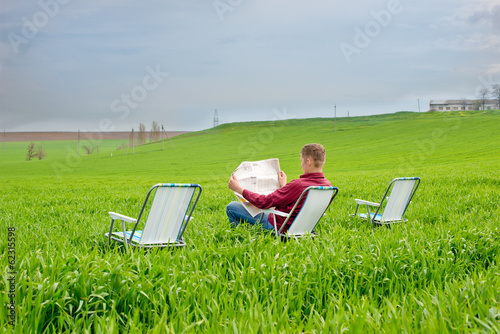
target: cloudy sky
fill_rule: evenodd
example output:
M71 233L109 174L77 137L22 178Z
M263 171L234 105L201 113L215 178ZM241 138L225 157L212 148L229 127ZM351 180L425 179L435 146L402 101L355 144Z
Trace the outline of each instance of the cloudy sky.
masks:
M337 117L390 113L403 110L426 111L431 99L474 98L478 89L500 83L500 0L328 0L149 0L143 1L119 0L40 0L36 1L0 0L0 131L26 131L129 130L142 122L149 128L152 120L164 125L167 130L198 130L212 127L216 108L220 123L287 118L332 117L336 104Z

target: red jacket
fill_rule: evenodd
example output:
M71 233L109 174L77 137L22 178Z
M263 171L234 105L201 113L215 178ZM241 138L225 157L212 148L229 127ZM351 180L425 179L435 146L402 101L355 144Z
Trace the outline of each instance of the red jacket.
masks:
M295 179L281 188L268 195L261 195L245 189L242 196L255 206L261 209L267 209L271 207L276 207L276 210L289 213L302 192L309 186L331 186L330 181L325 178L323 173L317 172L319 173L310 173L301 175L299 179ZM302 207L305 198L304 196L298 205L295 211L291 216L282 232L286 232ZM276 223L278 230L280 229L285 219L285 217L275 215L270 215L269 221L272 224ZM274 219L270 217L274 216Z

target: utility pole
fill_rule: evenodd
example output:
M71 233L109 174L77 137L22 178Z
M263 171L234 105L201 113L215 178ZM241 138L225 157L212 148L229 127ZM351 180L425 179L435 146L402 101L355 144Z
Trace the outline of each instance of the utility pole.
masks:
M162 124L162 128L163 134L164 132L166 136L172 147L175 149L174 145L173 144L170 140L167 133L164 128Z
M219 121L218 116L217 109L215 109L213 123L213 127L215 127L219 125Z
M80 157L80 130L78 130L78 154Z
M133 150L133 154L134 152L134 130L132 127L132 130L129 136L129 141L126 153L126 155L128 155L129 147L130 149L130 145L132 142Z
M164 129L163 125L161 125L162 133L161 132L162 142L162 149L164 152L164 137L163 135Z
M418 111L420 114L420 103L419 99L417 99L418 103Z
M336 133L336 103L334 106L334 130Z

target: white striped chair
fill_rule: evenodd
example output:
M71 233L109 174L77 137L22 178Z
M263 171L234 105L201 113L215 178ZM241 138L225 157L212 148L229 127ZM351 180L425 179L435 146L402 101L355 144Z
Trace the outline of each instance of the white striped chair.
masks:
M314 235L314 229L320 220L338 192L338 187L316 186L310 186L302 192L291 211L287 213L272 209L268 209L262 210L263 212L282 216L286 218L279 230L274 225L276 237L297 238L307 235ZM303 205L286 232L282 232L291 215L289 214L295 211L297 206L305 195L305 199Z
M112 240L125 243L127 250L129 246L146 248L153 247L185 246L183 239L183 234L189 221L191 220L192 213L196 205L201 194L202 189L200 185L196 184L186 184L167 183L163 184L157 184L150 188L137 219L113 212L109 212L112 220L109 231L105 235L110 243ZM146 215L144 226L142 230L137 229L142 217L144 215L151 196L154 198L151 201L150 207ZM121 220L122 224L122 231L113 231L114 224L115 220ZM133 229L126 231L125 222L134 223Z
M358 199L354 199L357 204L356 210L353 216L357 216L366 219L374 225L387 225L403 221L404 222L408 221L403 216L415 193L421 180L417 177L408 177L406 178L397 178L391 181L380 203L371 202ZM367 213L358 213L359 205L366 205ZM370 212L370 207L376 208L375 212Z

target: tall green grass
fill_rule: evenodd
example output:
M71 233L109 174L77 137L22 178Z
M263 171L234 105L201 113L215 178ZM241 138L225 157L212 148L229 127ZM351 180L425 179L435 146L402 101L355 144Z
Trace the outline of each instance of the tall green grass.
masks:
M151 332L155 333L212 332L274 333L283 332L500 332L500 240L499 113L466 112L462 113L403 113L338 120L336 133L331 119L319 119L227 124L205 131L173 138L174 148L159 143L138 147L135 154L109 150L78 158L66 155L64 143L59 143L59 158L28 162L14 153L26 149L7 146L11 153L0 153L0 222L2 231L16 226L16 326L9 326L7 307L0 308L0 322L5 332L87 332L92 333ZM321 142L327 150L326 176L341 190L317 228L318 236L312 240L282 242L257 228L244 225L231 229L225 215L225 206L234 197L227 188L228 175L241 161L277 157L290 180L300 175L299 149L307 142ZM104 234L109 227L108 210L136 217L149 186L159 182L194 182L202 184L203 192L193 220L185 232L186 247L182 249L125 252L123 247L113 244L108 249ZM373 228L364 221L350 218L355 208L354 198L379 201L390 180L400 176L421 176L422 183L406 215L410 222L389 228ZM7 237L1 237L2 267L7 274ZM9 283L5 274L0 286L5 290ZM2 293L2 306L10 302Z

